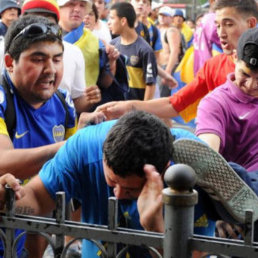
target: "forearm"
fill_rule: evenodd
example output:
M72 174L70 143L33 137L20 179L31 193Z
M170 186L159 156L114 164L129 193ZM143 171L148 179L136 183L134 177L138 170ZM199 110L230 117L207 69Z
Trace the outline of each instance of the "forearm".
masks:
M24 212L25 211L26 211L25 207L29 207L26 209L30 209L31 213L30 215L40 215L42 216L47 215L52 211L54 210L55 206L55 202L50 195L45 186L38 175L30 179L29 183L24 186L25 195L17 203L17 207L20 207L20 211Z
M155 85L146 85L144 97L145 102L146 100L150 100L153 99L155 92Z
M57 143L40 147L27 149L7 149L1 150L0 155L0 175L7 173L11 173L16 177L20 179L24 179L28 178L37 174L45 162L52 158L58 150L64 143L64 142Z
M178 61L177 54L173 53L174 54L170 54L170 55L167 66L166 67L165 71L169 73L170 74L172 74L172 72L174 68Z
M166 98L152 99L154 100L144 101L131 101L131 105L132 109L142 110L153 114L161 118L169 118L173 117L178 116L178 114L176 110L174 109L169 100L169 97L164 97Z
M159 65L157 65L158 71L158 75L162 78L166 77L166 73L164 69L161 69L163 68Z

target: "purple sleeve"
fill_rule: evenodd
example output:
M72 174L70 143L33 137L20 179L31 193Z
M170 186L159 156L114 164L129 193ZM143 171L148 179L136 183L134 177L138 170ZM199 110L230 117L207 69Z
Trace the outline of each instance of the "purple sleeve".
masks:
M221 104L218 100L219 96L213 92L203 98L198 107L196 123L197 124L196 129L196 134L197 136L201 134L207 133L211 133L215 134L220 137L221 143L220 147L220 151L221 153L225 145L225 139L226 135L225 134L226 130L225 125L226 127L226 116L223 108Z

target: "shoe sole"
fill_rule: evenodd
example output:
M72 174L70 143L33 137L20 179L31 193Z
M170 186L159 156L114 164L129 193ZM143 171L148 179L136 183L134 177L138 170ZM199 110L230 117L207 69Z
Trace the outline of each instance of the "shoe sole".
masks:
M211 198L219 200L234 219L241 223L245 223L245 211L249 209L253 210L253 217L254 221L258 219L258 197L253 191L237 174L228 164L226 160L218 153L206 145L194 140L182 139L174 141L174 150L173 159L175 163L181 163L189 165L195 170L197 177L197 184L208 193Z

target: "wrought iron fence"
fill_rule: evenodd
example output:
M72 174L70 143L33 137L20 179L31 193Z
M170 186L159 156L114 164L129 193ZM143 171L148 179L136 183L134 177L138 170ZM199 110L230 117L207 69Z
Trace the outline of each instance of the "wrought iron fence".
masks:
M27 232L35 232L42 235L46 238L53 249L54 257L65 257L68 249L72 241L65 245L64 238L67 235L74 237L74 241L80 239L86 239L91 241L99 247L102 252L101 257L114 258L119 258L124 256L127 251L129 246L139 246L144 247L150 250L154 256L168 258L184 258L191 257L192 250L197 250L216 255L221 254L230 256L258 258L258 243L253 242L253 224L252 211L246 211L246 229L245 240L235 240L201 236L193 234L194 206L197 202L198 195L196 191L191 189L195 182L194 174L191 168L185 165L178 164L169 168L165 175L165 180L169 187L163 190L163 198L165 209L165 234L126 229L118 227L117 222L117 201L114 197L109 199L109 212L108 225L104 226L81 223L65 220L65 196L63 192L58 192L56 202L56 214L54 219L42 217L16 215L14 211L15 206L14 193L10 188L6 187L6 212L1 215L0 228L0 236L3 242L5 252L4 257L9 258L16 257L16 246L20 238ZM14 231L16 228L26 230L15 239ZM123 244L124 248L117 250L117 244ZM185 172L184 177L181 176L182 169L182 165ZM110 243L105 247L102 243L102 241ZM55 242L50 235L55 235ZM180 180L178 180L179 172L180 170Z

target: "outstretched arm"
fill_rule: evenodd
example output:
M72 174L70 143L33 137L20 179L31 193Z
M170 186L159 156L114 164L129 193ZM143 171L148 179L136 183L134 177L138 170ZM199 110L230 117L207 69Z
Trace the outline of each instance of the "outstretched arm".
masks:
M8 135L0 134L0 175L3 175L7 173L11 173L16 177L20 179L25 179L29 177L33 176L38 173L40 169L45 162L53 157L57 151L64 143L64 141L57 143L35 148L18 149L14 149L13 145Z
M160 117L161 118L169 118L174 117L179 115L170 102L169 96L164 98L162 98L145 101L135 100L128 101L110 102L100 106L97 109L97 111L103 111L107 118L109 119L113 119L118 118L124 114L132 110L142 110L151 113Z
M47 214L54 209L55 205L54 200L50 196L43 184L39 176L34 177L29 183L24 186L21 186L18 181L12 174L6 174L0 177L0 195L1 209L3 208L5 201L5 185L7 184L14 190L16 198L16 213L30 215L43 215Z

